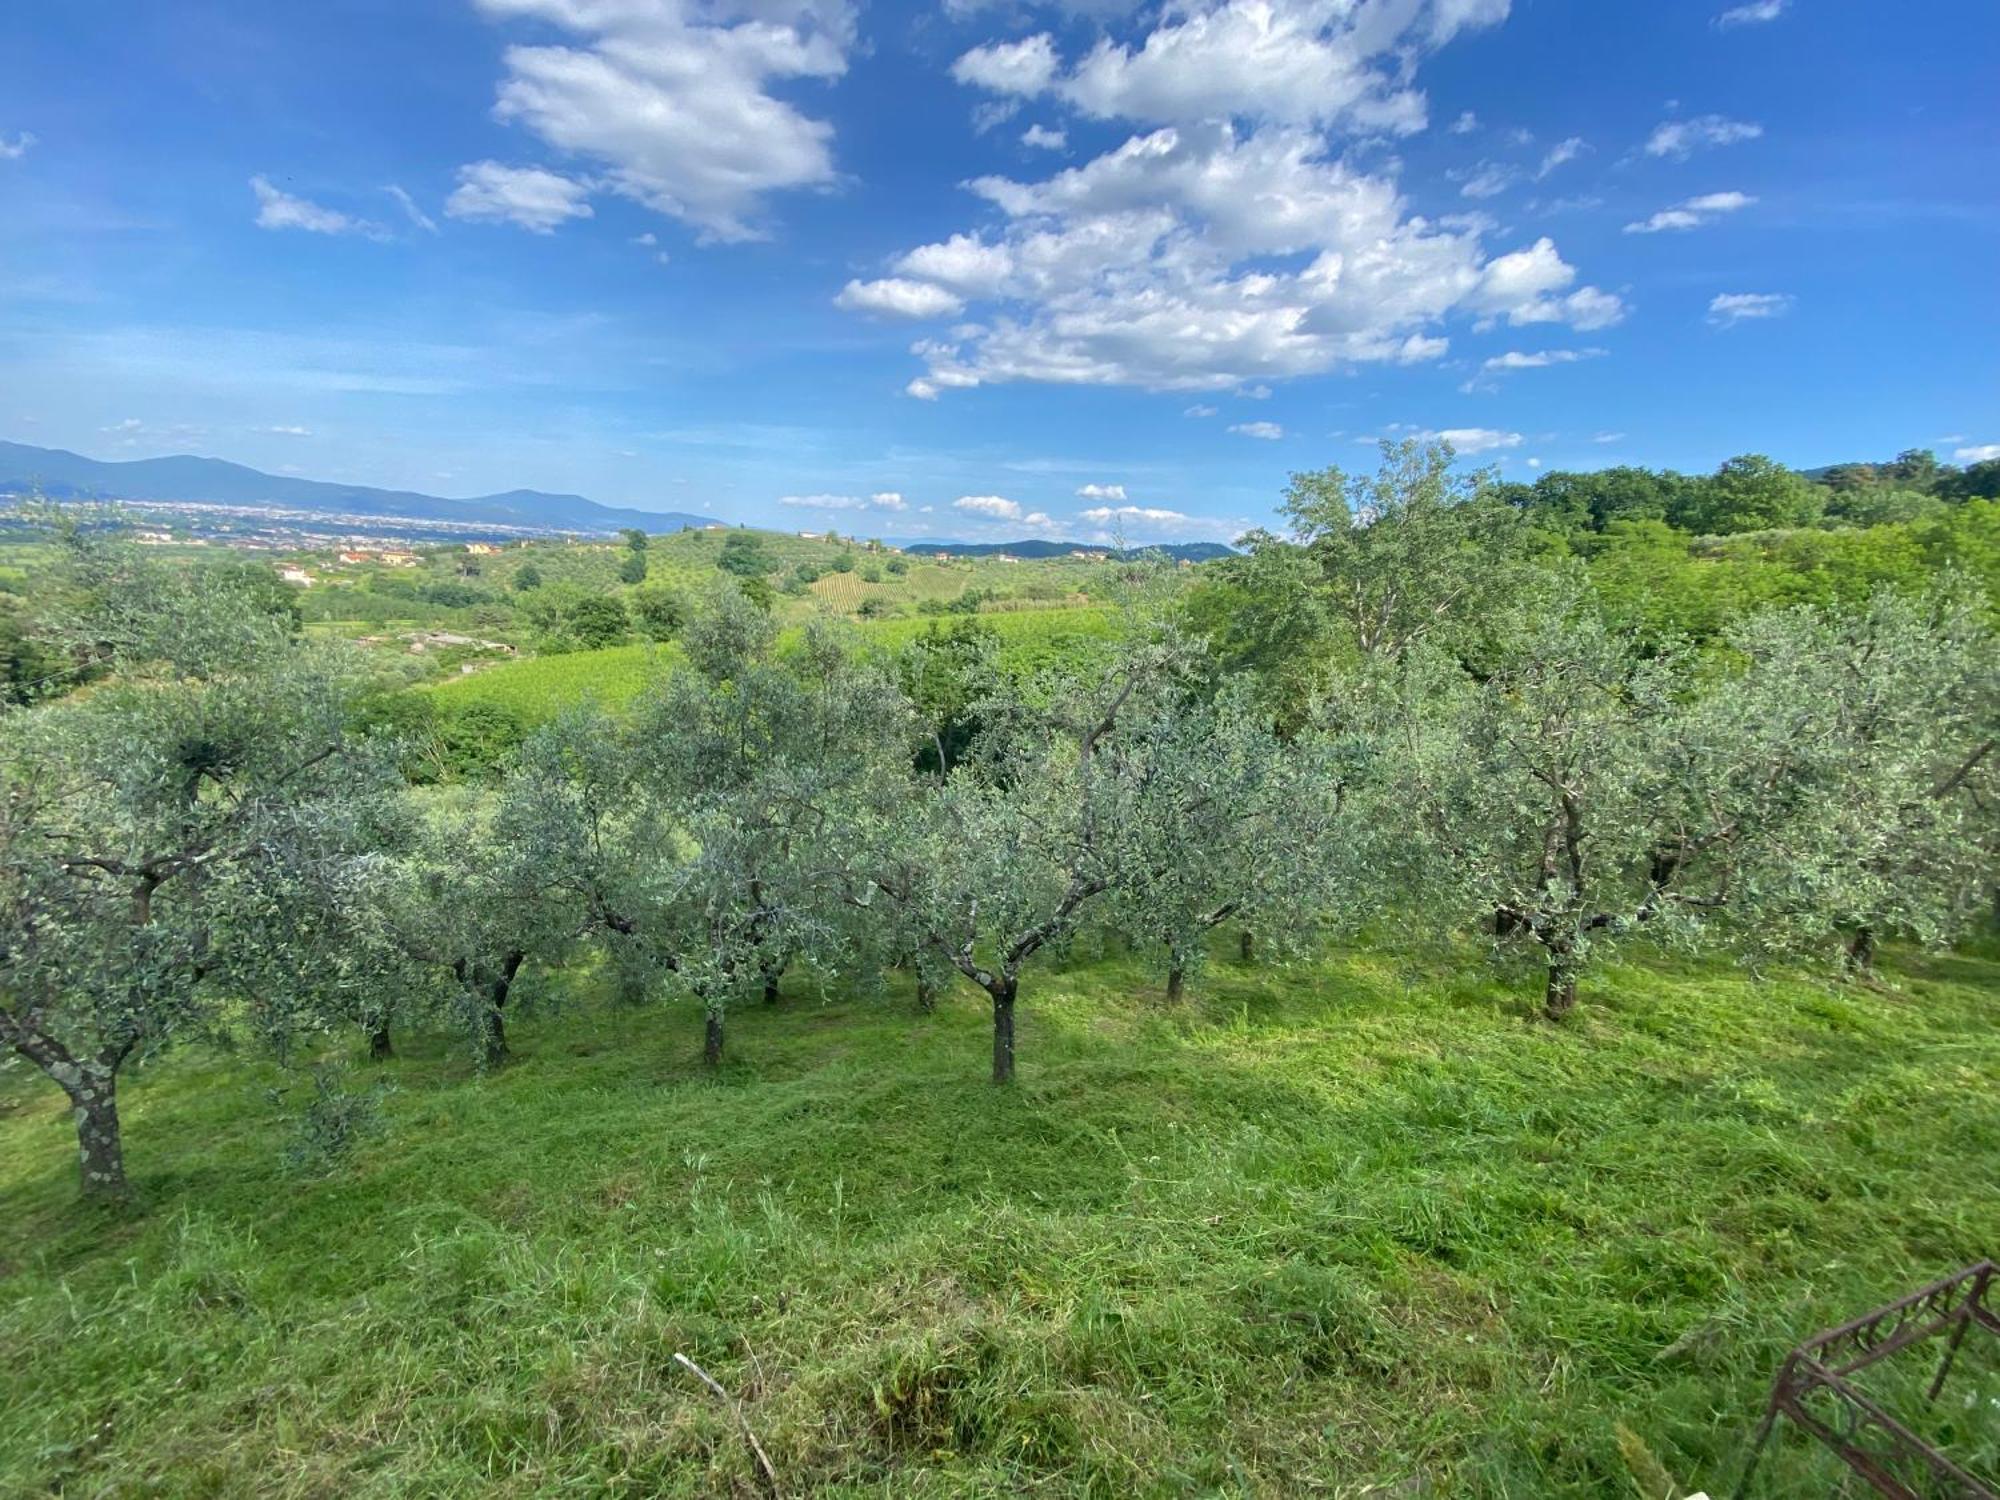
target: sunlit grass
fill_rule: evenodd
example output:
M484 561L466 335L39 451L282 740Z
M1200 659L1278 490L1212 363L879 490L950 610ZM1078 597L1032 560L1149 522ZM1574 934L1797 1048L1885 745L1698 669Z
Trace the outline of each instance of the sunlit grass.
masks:
M678 647L636 643L596 650L522 658L421 688L437 695L441 704L493 703L510 709L527 725L545 721L569 705L589 701L614 712L632 703L656 671L678 659ZM993 628L999 638L1002 664L1023 673L1055 665L1112 637L1116 626L1110 611L1097 608L1064 608L979 615L980 624ZM886 651L896 649L942 623L934 617L862 622L852 627L864 643ZM797 636L795 627L780 642Z
M697 1018L685 1008L610 1006L589 975L539 976L513 1068L483 1079L444 1037L403 1037L384 1132L330 1178L289 1176L280 1159L290 1125L268 1065L186 1054L127 1091L128 1152L143 1211L107 1222L72 1206L69 1124L38 1078L0 1073L0 1494L754 1494L750 1464L730 1417L671 1361L683 1350L732 1390L794 1495L1357 1495L1420 1479L1435 1496L1629 1496L1652 1463L1685 1488L1725 1492L1781 1351L1800 1338L1990 1251L2000 1224L2000 964L1968 957L1903 961L1882 990L1688 964L1632 965L1596 975L1575 1025L1551 1029L1484 968L1367 950L1288 970L1217 964L1185 1011L1165 1010L1150 960L1120 956L1035 974L1025 988L1019 1088L984 1084L985 1013L967 987L921 1018L905 993L821 995L794 981L782 1006L734 1015L727 1068L701 1077ZM1773 1455L1766 1494L1828 1494L1832 1472L1790 1443ZM1949 1436L1990 1466L1995 1429L1954 1406ZM1973 1360L1951 1390L1993 1394L1993 1366Z

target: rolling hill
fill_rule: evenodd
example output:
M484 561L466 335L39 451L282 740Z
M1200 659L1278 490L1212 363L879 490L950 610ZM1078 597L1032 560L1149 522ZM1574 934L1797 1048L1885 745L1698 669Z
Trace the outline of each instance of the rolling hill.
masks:
M383 517L609 534L629 525L659 531L709 524L713 517L605 506L581 496L522 489L458 500L418 493L272 475L229 461L186 455L124 461L100 461L64 450L0 442L0 493L38 493L51 498L278 507L327 515Z

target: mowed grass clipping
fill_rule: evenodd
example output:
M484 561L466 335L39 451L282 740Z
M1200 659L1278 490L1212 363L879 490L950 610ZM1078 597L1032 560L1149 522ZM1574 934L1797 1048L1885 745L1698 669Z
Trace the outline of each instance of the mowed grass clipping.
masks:
M267 1091L299 1081L241 1058L181 1057L127 1090L128 1155L144 1209L109 1221L75 1207L70 1124L39 1079L0 1074L0 1494L753 1496L752 1462L729 1413L672 1359L682 1351L733 1392L791 1496L1636 1496L1728 1487L1782 1351L1797 1340L1994 1250L2000 1227L2000 964L1967 958L1898 958L1883 989L1666 964L1602 972L1574 1026L1548 1027L1482 968L1366 951L1286 970L1217 963L1184 1010L1163 1007L1151 963L1121 956L1033 974L1024 988L1019 1088L985 1085L986 1010L963 985L926 1018L904 992L823 995L791 982L781 1005L738 1012L721 1076L700 1076L698 1018L684 1006L614 1007L587 975L539 976L511 1068L482 1079L444 1038L403 1037L384 1131L328 1177L298 1177L281 1164L291 1118ZM1927 1429L1973 1467L2000 1465L2000 1367L1975 1339ZM1832 1462L1791 1439L1767 1459L1763 1495L1836 1493Z

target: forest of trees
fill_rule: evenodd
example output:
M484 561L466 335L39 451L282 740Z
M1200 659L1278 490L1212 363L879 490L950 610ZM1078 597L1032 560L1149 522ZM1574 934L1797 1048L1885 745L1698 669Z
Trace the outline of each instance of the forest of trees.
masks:
M736 1007L767 1003L791 969L860 989L891 967L913 971L922 1005L961 979L990 1005L994 1083L1016 1077L1016 1013L1034 1002L1036 965L1087 936L1155 955L1163 1005L1177 1000L1216 945L1270 960L1383 928L1477 943L1532 982L1535 1011L1558 1024L1589 999L1592 968L1629 941L1763 957L1814 954L1863 974L1885 938L1946 945L1992 915L2000 844L2000 658L1994 638L1996 464L1948 472L1922 453L1809 478L1753 458L1698 479L1623 468L1511 486L1457 470L1446 447L1404 443L1373 474L1301 473L1284 499L1291 535L1253 534L1240 555L1197 570L1113 565L1123 627L1105 648L1025 676L1004 671L976 618L955 620L888 654L827 623L781 640L743 542L703 596L661 612L681 654L627 714L578 705L457 781L417 787L364 655L310 633L244 569L187 570L72 531L17 625L46 688L0 719L0 1040L69 1097L87 1196L125 1194L117 1088L128 1068L186 1040L255 1037L288 1053L347 1034L386 1056L407 1027L454 1027L483 1067L503 1067L520 977L593 957L718 1063ZM1726 609L1679 573L1734 558L1742 577L1805 578L1805 590L1734 588ZM1820 567L1775 567L1784 550L1824 544ZM646 577L644 537L627 538L626 582Z

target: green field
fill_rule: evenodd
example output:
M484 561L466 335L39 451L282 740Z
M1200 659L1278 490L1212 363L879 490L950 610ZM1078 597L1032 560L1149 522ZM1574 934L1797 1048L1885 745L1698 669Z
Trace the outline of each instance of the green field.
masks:
M442 706L478 702L506 707L528 724L545 721L570 705L591 701L608 710L617 710L634 700L664 660L676 652L647 643L637 643L597 650L527 658L508 662L468 675L444 680L424 690L434 693Z
M515 587L516 575L531 563L545 586L564 585L628 598L632 588L618 577L627 549L616 541L542 540L505 545L498 553L474 556L451 544L420 548L420 566L393 570L372 562L343 565L329 549L294 557L321 581L302 598L309 621L363 616L384 624L426 623L509 631L509 618L525 598ZM778 593L775 606L780 618L794 624L821 612L855 615L866 601L890 616L915 614L924 604L945 604L973 589L1023 607L1075 605L1102 572L1102 565L1078 556L1003 562L999 557L937 559L897 553L878 543L803 537L784 532L752 531L771 568L763 577ZM716 581L723 544L738 529L665 533L649 538L646 587L666 587L697 596ZM467 585L487 597L484 604L456 608L373 594L372 584L408 589L445 582ZM802 565L818 572L816 580L789 588L787 582Z
M508 708L527 724L546 721L568 705L588 701L614 711L635 699L656 669L678 657L677 648L643 643L512 661L427 686L443 706L483 702ZM1117 622L1106 609L1088 607L992 613L976 617L998 635L1003 665L1024 675L1112 638ZM863 644L890 651L947 622L932 617L860 622L853 627Z
M238 1057L191 1053L139 1076L126 1092L128 1154L142 1206L110 1224L75 1203L72 1133L53 1089L15 1069L0 1084L0 1495L756 1495L732 1419L671 1357L683 1351L737 1396L790 1496L1626 1496L1727 1490L1773 1369L1790 1342L1993 1250L2000 1225L2000 962L1895 956L1888 989L1666 964L1606 970L1573 1027L1548 1028L1470 958L1367 951L1284 971L1219 963L1187 1009L1164 1009L1149 965L1114 956L1031 977L1017 1090L984 1085L984 1009L963 987L931 1018L912 1014L907 993L822 995L796 983L778 1008L740 1013L722 1075L702 1078L694 1012L609 1006L588 975L538 976L513 1067L483 1079L442 1039L402 1037L381 1132L325 1177L281 1165L304 1083ZM2000 1365L1974 1344L1928 1427L1976 1466L2000 1464ZM1787 1443L1769 1465L1769 1496L1834 1493L1825 1461Z

